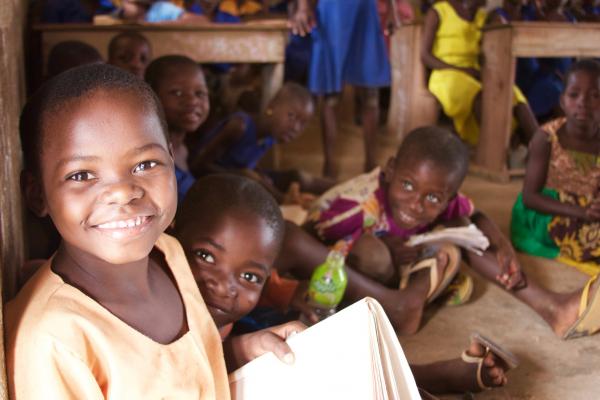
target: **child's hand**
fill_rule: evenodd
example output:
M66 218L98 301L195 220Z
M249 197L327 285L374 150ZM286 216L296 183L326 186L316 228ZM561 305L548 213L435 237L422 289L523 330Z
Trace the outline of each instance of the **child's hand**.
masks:
M294 293L290 306L293 309L300 312L306 319L308 321L312 324L319 322L319 316L315 312L313 308L308 304L308 299L307 295L308 291L308 281L301 281Z
M306 326L299 321L294 321L248 334L232 337L224 343L224 350L226 357L228 368L231 371L240 367L252 360L268 352L272 352L283 362L287 364L293 364L295 359L293 353L285 340L292 335L306 329Z
M394 266L399 267L407 264L411 264L419 260L421 256L423 250L423 246L407 246L405 240L401 238L397 237L386 237L384 240L391 254Z
M497 281L508 290L511 290L523 287L526 283L524 274L523 274L519 263L511 243L502 243L497 246L496 257L501 270L500 274L496 276Z
M288 20L288 25L294 35L306 36L310 33L316 24L315 19L314 12L310 6L299 5L297 10L293 13L289 21Z
M297 182L292 182L290 185L288 190L284 196L283 203L284 204L294 205L292 204L300 205L304 209L309 209L315 200L316 200L317 196L309 193L304 193L300 191L300 184Z

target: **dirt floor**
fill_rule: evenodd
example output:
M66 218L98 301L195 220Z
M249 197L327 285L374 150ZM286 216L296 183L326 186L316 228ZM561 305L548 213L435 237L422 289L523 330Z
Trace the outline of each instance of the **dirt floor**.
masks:
M413 336L399 338L410 362L423 363L460 356L461 351L467 346L469 334L476 331L488 336L512 351L520 358L521 365L509 374L509 384L504 388L475 395L476 399L600 400L600 335L568 341L563 341L556 337L543 320L527 307L499 288L475 276L475 292L470 303L460 307L448 307L430 311L420 332ZM473 199L478 208L487 213L500 227L504 233L508 233L512 205L522 185L522 179L516 179L508 184L497 184L470 175L461 190ZM346 95L340 107L342 111L337 156L341 180L361 172L363 161L361 129L351 122L352 104L350 96ZM550 288L559 291L570 291L581 287L586 280L586 276L571 268L550 260L532 257L520 254L519 258L528 275ZM281 166L285 168L301 168L309 172L319 174L322 164L322 154L318 120L314 118L307 132L296 142L285 146L280 153ZM393 154L398 143L398 138L386 136L383 127L379 138L380 152L379 161L381 166ZM463 396L450 396L443 399L461 399Z

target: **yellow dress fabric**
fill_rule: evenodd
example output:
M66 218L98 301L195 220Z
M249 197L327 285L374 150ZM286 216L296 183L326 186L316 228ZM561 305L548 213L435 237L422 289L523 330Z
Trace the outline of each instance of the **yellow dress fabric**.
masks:
M484 9L479 9L471 22L460 17L448 2L443 1L434 3L433 9L438 13L439 25L432 48L432 55L448 64L460 67L480 69L479 60L481 36L481 28L484 26L487 14ZM452 119L456 130L464 141L473 145L477 143L479 135L479 127L473 112L473 101L481 89L481 82L464 72L452 69L439 69L432 71L429 81L429 90L437 99L441 105L445 114ZM513 104L526 103L526 99L519 89L515 85L514 89Z
M49 261L31 278L15 299L5 306L5 333L9 391L11 399L226 399L230 396L220 336L202 299L180 245L175 239L163 234L155 245L163 253L179 289L185 307L189 331L172 343L164 345L156 342L129 326L87 295L65 282L51 270Z

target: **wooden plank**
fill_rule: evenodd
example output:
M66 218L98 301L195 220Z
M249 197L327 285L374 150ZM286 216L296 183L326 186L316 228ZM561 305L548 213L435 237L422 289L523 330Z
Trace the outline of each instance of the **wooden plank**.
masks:
M21 167L21 148L18 133L18 120L21 107L25 101L24 51L23 36L28 2L12 0L3 2L0 8L0 72L0 120L0 154L2 154L2 165L0 169L0 275L3 302L13 297L16 291L17 274L24 259L24 239L19 178ZM0 399L4 400L8 399L4 349L4 334L0 339ZM4 325L2 312L0 309L0 327Z
M390 41L390 59L392 75L391 100L388 115L388 134L401 138L411 130L417 127L436 123L439 113L439 108L436 99L428 92L426 78L426 70L421 61L420 53L422 28L422 24L408 24L402 26L395 32Z
M488 31L482 40L482 49L485 57L482 69L482 120L479 141L475 158L477 169L488 175L496 175L498 180L505 181L509 179L506 163L512 117L512 104L515 69L515 62L511 47L513 31L512 29L503 29Z
M600 55L600 48L598 41L600 38L600 24L588 23L567 24L563 23L519 23L514 25L513 51L514 57L529 56L541 57L545 56L568 57L592 57Z
M139 32L145 35L152 44L154 57L170 54L181 54L203 63L220 63L235 62L264 63L283 62L285 57L285 49L287 38L287 27L280 24L276 25L277 29L272 26L266 25L269 29L259 30L264 24L257 24L251 28L243 24L230 24L225 28L224 24L210 24L210 27L204 26L194 26L194 30L187 26L169 27L128 26L109 26L77 25L68 29L58 29L53 26L39 25L35 28L42 34L43 61L45 66L49 52L54 45L66 40L80 40L96 48L106 60L108 45L113 36L125 30L132 30L137 27Z

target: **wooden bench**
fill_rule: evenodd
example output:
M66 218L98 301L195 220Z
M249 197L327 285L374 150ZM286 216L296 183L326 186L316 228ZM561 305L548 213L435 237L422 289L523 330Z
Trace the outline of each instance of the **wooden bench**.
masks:
M506 165L512 117L512 87L515 81L515 58L521 57L600 57L600 46L597 41L600 37L600 23L579 23L575 24L536 22L517 22L507 25L501 25L484 28L482 47L484 62L482 70L482 83L483 87L482 102L482 124L479 142L476 153L474 170L494 180L508 181L510 174Z

